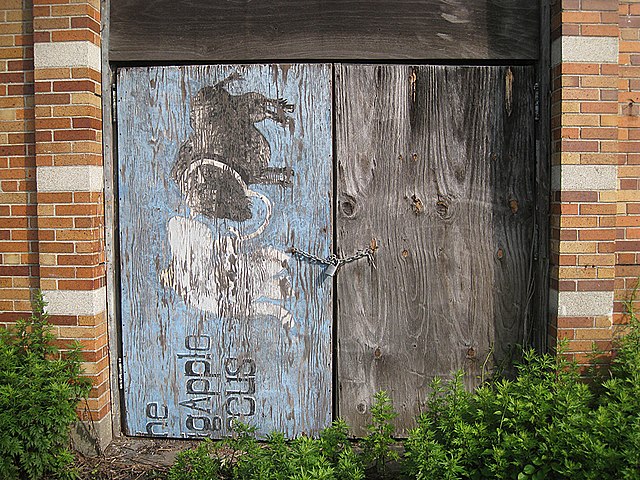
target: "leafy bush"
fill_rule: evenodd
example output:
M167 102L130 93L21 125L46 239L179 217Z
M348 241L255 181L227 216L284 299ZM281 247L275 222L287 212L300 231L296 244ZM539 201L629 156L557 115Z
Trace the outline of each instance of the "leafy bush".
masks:
M46 304L39 292L34 295L32 316L28 319L18 321L12 330L0 330L0 471L5 479L37 479L49 474L59 477L73 477L73 471L66 468L74 459L67 448L70 425L77 419L75 408L80 398L88 394L90 384L88 380L81 377L79 347L76 343L61 359L58 349L52 343L54 339L45 309Z
M171 469L169 475L169 480L208 480L221 478L222 465L222 461L216 453L217 447L210 439L206 439L195 448L183 451L179 453L174 464Z
M364 478L363 468L348 440L346 423L337 419L332 426L321 432L319 440L302 436L288 442L282 433L274 433L268 436L265 444L256 441L254 428L236 422L234 437L218 443L204 441L194 450L189 450L180 453L169 475L169 480L210 480L222 478L244 480L256 479L267 480L360 480Z
M407 472L416 479L569 479L573 480L590 479L640 479L640 323L632 311L628 330L620 342L617 353L610 370L610 378L600 384L588 385L579 376L575 367L567 362L563 356L539 355L531 351L524 352L524 361L518 366L516 380L501 379L485 384L472 393L464 392L461 373L451 382L444 384L439 380L434 380L427 410L418 419L418 427L412 431L406 443Z
M362 441L364 457L366 463L372 464L378 474L385 477L387 471L387 464L391 461L397 461L400 457L398 453L390 447L396 443L392 437L394 433L395 429L392 421L398 416L393 407L392 401L387 392L383 390L376 393L374 397L374 403L371 408L372 414L372 423L366 427L369 433Z

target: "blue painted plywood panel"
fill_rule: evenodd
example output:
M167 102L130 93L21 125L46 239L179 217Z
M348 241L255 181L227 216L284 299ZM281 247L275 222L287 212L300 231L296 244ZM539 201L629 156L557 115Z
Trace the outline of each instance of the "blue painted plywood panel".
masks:
M326 257L331 251L332 130L330 65L296 65L208 66L123 68L118 71L118 170L123 362L127 434L176 437L225 436L236 418L257 426L262 434L278 429L290 436L317 432L331 421L332 286L317 266L294 259L287 251L290 245Z

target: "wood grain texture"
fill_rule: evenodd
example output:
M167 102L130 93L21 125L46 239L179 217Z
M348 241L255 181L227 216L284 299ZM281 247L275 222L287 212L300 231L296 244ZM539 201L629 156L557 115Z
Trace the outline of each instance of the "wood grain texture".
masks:
M190 0L111 0L111 32L109 46L111 62L136 61L263 61L267 59L306 59L325 60L348 59L523 59L530 60L538 58L538 1L520 0L273 0L269 1L229 0L194 1Z
M364 261L344 266L337 278L338 412L353 427L353 434L360 437L370 419L369 405L375 392L383 388L391 394L398 412L398 434L406 434L428 393L428 385L435 375L447 378L457 369L465 369L467 388L478 384L486 357L488 369L508 358L512 346L522 341L528 302L534 206L533 67L360 66L340 65L336 67L337 244L344 255L366 246L372 238L377 239L376 270Z
M313 65L196 66L183 67L125 68L118 71L118 167L124 391L127 434L178 437L219 437L229 434L234 418L257 426L261 435L277 429L289 436L316 433L332 420L332 285L323 279L317 266L298 261L285 252L292 245L325 257L331 250L332 125L331 114L331 66ZM270 176L277 167L294 171L286 185ZM242 217L229 213L241 206Z
M101 82L103 157L105 184L104 195L106 271L107 319L109 335L109 358L111 373L110 377L111 409L111 419L112 431L116 437L123 432L121 405L121 394L118 375L113 373L118 371L118 363L121 356L121 337L119 311L119 295L118 272L119 268L118 247L117 206L116 165L115 132L113 127L112 94L113 73L110 67L107 48L101 48ZM109 0L101 0L101 40L103 47L109 44Z
M537 152L536 187L536 195L538 199L536 211L536 224L538 229L535 270L535 289L533 301L530 342L539 352L547 352L549 344L548 334L549 316L549 297L550 277L549 273L550 259L550 247L549 242L550 236L549 207L550 189L551 142L550 105L551 89L550 66L551 28L550 15L550 0L542 0L540 20L541 30L540 49L541 53L540 60L537 64L537 75L539 86L539 113L538 117L536 146Z

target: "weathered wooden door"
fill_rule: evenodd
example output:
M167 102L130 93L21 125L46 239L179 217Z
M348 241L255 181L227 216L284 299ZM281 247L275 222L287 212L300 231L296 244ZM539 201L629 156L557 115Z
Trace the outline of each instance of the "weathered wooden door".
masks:
M534 229L534 144L533 71L532 67L394 66L337 65L336 70L337 248L348 253L370 238L377 238L376 269L361 261L343 269L336 279L339 415L345 418L357 436L365 433L364 427L370 420L369 406L375 392L385 388L390 394L398 411L398 434L406 434L423 405L433 376L449 378L455 370L465 369L468 388L478 384L484 371L508 357L511 347L525 341L531 287L529 283Z
M323 281L316 266L293 260L287 250L292 244L326 257L332 248L331 198L332 194L331 66L309 65L202 66L119 69L117 86L119 219L121 254L121 305L125 417L127 434L179 437L224 436L235 418L257 425L261 434L280 429L290 436L319 430L330 422L332 413L332 283Z
M344 416L358 436L369 419L373 393L384 388L394 397L400 435L410 428L426 397L430 380L464 368L471 388L484 372L507 357L512 346L526 341L534 228L533 67L364 65L337 65L129 68L118 71L118 118L124 389L128 433L173 436L223 436L235 417L254 424L264 433L277 428L290 436L316 432L336 416ZM376 243L375 265L362 259L340 268L334 282L322 275L322 266L291 257L286 248L293 246L324 258L332 252L345 257L372 244ZM336 356L336 378L332 378L332 356ZM336 194L331 177L335 165Z

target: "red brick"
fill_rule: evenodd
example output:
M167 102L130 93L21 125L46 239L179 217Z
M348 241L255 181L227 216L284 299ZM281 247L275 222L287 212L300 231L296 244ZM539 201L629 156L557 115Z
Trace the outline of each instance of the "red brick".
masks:
M561 150L565 152L595 152L599 151L599 145L597 141L575 140L561 140Z
M0 156L4 156L19 155L24 156L26 153L26 145L14 145L6 146L0 145Z
M581 25L581 34L584 36L604 36L617 37L619 33L619 29L617 25Z
M40 251L44 253L74 253L74 243L56 242L40 242L39 247Z
M58 265L97 265L100 260L99 254L86 254L84 255L58 255Z
M604 11L618 11L618 0L581 0L581 10Z
M90 280L59 280L58 285L60 290L94 290L100 288L105 285L104 279L100 279Z
M47 31L36 31L38 32L34 32L33 37L34 43L47 43L51 41L51 33Z
M615 243L619 252L640 252L640 241L619 241Z
M21 265L0 265L0 276L28 276L30 273L30 267Z
M581 138L596 139L614 139L618 137L618 132L616 128L606 128L602 127L598 128L591 128L583 127L580 134Z
M58 92L95 92L96 88L96 83L90 80L73 80L71 81L57 81L53 83L53 91Z
M56 315L50 315L48 319L49 323L55 325L74 326L78 326L78 316Z
M94 129L99 130L102 128L102 124L99 119L91 118L84 118L78 117L80 118L73 118L73 128L77 128Z
M71 19L71 28L87 28L93 31L98 34L100 33L100 24L92 18L86 17L75 17Z
M39 93L35 95L35 100L37 105L66 105L70 103L71 98L69 94L41 94Z
M598 202L598 192L594 191L561 191L559 192L555 192L556 201L567 202Z
M581 102L580 106L581 112L586 113L605 113L618 114L618 102L607 102L597 101L595 102Z
M51 32L51 38L53 42L81 41L89 41L93 43L96 37L94 33L88 30L55 30Z
M54 132L54 141L65 141L88 140L97 140L98 138L96 130L84 129L74 129L70 130L59 130Z
M40 273L41 277L48 278L74 278L75 269L72 267L44 266L40 266Z
M614 280L577 280L577 287L578 291L613 291L614 287Z

